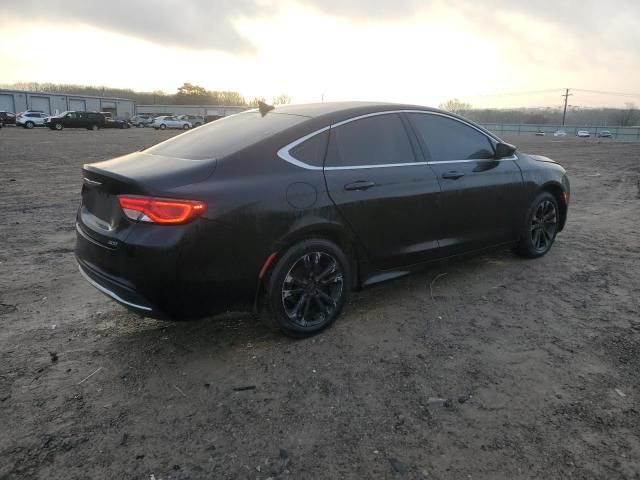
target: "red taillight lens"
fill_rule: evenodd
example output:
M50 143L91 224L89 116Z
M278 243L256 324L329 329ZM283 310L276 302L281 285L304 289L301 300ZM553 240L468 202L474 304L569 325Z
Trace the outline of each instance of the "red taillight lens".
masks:
M206 204L202 202L198 201L137 196L119 196L118 199L121 207L127 218L134 221L141 222L159 224L184 224L192 221L206 211Z

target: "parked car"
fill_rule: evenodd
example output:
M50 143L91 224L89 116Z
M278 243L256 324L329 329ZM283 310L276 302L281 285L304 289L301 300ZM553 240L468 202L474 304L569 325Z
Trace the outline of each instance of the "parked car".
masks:
M597 137L602 138L612 138L612 135L610 131L606 130L603 130L597 133Z
M180 120L188 121L192 126L194 128L202 125L205 123L204 118L204 117L192 115L180 115L176 117Z
M26 111L19 114L16 118L15 122L16 126L21 126L27 129L31 129L37 126L44 126L47 118L49 115L43 112L30 111Z
M112 118L112 112L100 112L105 118L105 122L102 128L115 128L124 129L129 128L132 126L126 121Z
M583 138L590 137L590 133L588 131L584 130L578 130L576 134L577 137L581 137Z
M360 102L279 106L268 112L252 110L221 119L143 150L112 160L84 165L81 205L77 215L76 257L83 277L103 293L135 312L158 318L194 318L229 309L253 306L270 325L293 337L312 334L330 325L338 316L352 290L410 273L431 261L486 248L510 245L518 255L534 258L546 254L565 224L569 201L569 181L563 167L546 157L524 154L485 129L454 114L424 107Z
M53 130L61 130L64 128L85 128L91 130L97 130L105 125L106 121L105 117L100 113L96 112L66 111L59 115L48 117L45 122L45 126L46 126Z
M152 124L154 119L152 115L148 114L142 114L138 115L132 116L129 122L133 125L137 127L141 127L148 126Z
M558 131L554 132L554 137L563 137L567 136L567 132L563 130L556 130Z
M204 122L207 123L223 118L223 116L219 115L206 115L204 119Z
M0 126L13 125L17 124L16 123L16 114L11 112L4 111L0 111Z
M540 130L536 132L535 131L535 136L545 136L545 132Z
M159 129L163 130L168 128L177 129L184 129L186 130L192 127L191 123L185 120L181 120L174 116L160 116L155 118L151 126L157 130Z

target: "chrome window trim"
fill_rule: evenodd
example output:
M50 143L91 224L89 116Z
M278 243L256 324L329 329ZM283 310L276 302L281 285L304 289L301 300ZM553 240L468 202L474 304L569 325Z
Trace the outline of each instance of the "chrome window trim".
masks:
M311 170L323 170L323 167L313 166L296 159L292 156L289 151L300 144L309 139L313 137L330 129L330 125L319 130L315 131L300 138L286 145L279 150L278 149L277 155L282 159L290 163L299 167Z
M475 159L417 162L400 163L388 164L380 164L349 166L321 167L310 165L297 159L290 154L290 150L314 136L324 132L331 128L335 128L354 121L370 117L390 114L413 113L441 116L456 121L474 129L489 139L497 142L499 139L488 134L477 127L465 121L443 113L419 110L390 110L388 111L375 112L350 118L330 125L310 133L286 145L278 150L277 154L281 159L301 168L312 170L348 170L382 168L441 164L458 163L465 163L483 161L509 161L518 160L517 155L500 159Z
M103 293L109 296L115 300L123 304L139 309L147 311L152 311L152 308L145 306L132 303L127 301L123 299L118 295L114 292L104 287L89 277L84 271L82 267L78 264L79 271L88 282L97 289Z

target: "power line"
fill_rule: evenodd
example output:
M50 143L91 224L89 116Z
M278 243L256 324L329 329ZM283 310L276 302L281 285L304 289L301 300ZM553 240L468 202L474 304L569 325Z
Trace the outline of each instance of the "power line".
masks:
M599 91L595 90L579 89L572 89L579 92L581 92L599 94L616 96L633 97L640 97L640 93L631 93L615 92Z
M533 91L515 92L508 92L488 94L467 95L462 98L494 97L507 96L520 96L538 94L550 93L554 93L563 90L560 88L554 88L556 89L537 90Z

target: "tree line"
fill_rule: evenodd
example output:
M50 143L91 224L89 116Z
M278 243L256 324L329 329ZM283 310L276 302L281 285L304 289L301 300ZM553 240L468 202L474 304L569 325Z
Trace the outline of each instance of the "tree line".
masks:
M562 122L563 111L561 107L553 108L488 109L476 109L471 104L455 99L451 99L440 104L438 108L463 116L481 124L486 123L558 125ZM637 126L640 122L640 110L632 103L627 103L624 108L571 108L567 111L566 120L566 125L603 126Z
M186 83L176 89L176 93L171 94L163 91L142 92L129 89L117 88L102 86L90 86L86 85L28 82L20 82L8 85L2 85L3 88L51 93L125 98L133 100L139 104L182 105L211 105L256 107L259 102L269 103L265 97L256 97L248 99L236 91L224 91L208 90L202 86ZM272 98L271 104L291 104L292 98L285 94Z

